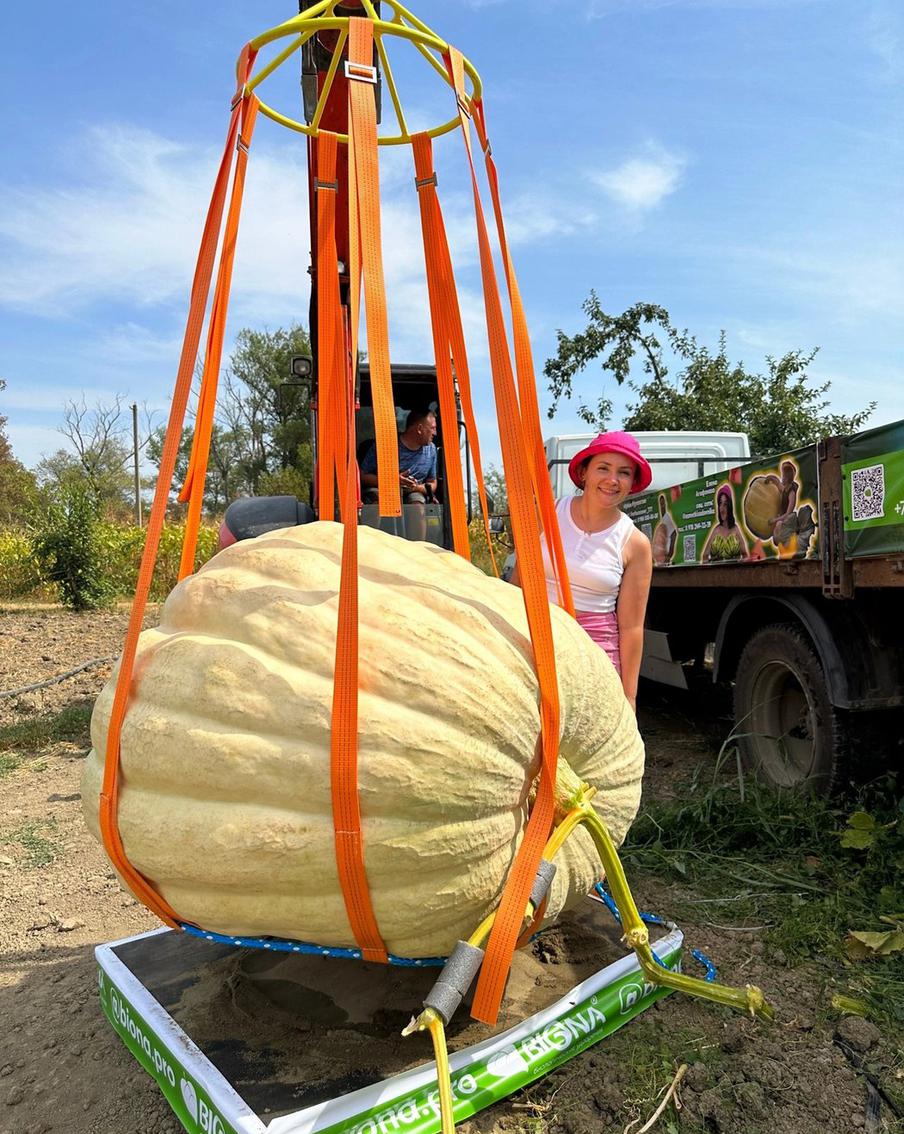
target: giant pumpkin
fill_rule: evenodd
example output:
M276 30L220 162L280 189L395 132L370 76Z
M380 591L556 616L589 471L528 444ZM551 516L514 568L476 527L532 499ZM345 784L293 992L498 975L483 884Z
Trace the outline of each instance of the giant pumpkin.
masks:
M341 947L354 947L335 866L330 787L330 731L342 526L322 521L270 533L229 547L175 588L165 603L160 626L141 634L128 713L122 730L119 826L126 854L183 919L226 934L271 935ZM450 552L360 528L359 783L365 862L375 913L389 952L412 957L444 955L496 905L526 823L532 782L538 769L538 691L520 590L486 575ZM638 806L644 753L633 715L608 657L568 615L552 607L561 704L561 759L599 790L593 801L617 843L622 840ZM559 852L547 920L584 896L600 875L600 863L589 836L579 828ZM84 773L83 794L88 821L95 833L105 745L116 674L98 698L92 721L92 750Z
M748 529L761 540L771 539L773 528L772 519L781 513L782 490L780 484L775 476L759 475L750 480L743 502L744 519Z

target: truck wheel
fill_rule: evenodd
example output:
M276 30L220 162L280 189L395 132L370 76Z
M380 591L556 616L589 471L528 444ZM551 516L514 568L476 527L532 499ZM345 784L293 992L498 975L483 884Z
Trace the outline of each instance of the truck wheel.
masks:
M775 786L815 795L828 794L839 768L845 740L843 719L830 703L822 666L807 637L793 624L770 624L750 637L740 657L735 680L734 705L735 728L743 764L760 778Z

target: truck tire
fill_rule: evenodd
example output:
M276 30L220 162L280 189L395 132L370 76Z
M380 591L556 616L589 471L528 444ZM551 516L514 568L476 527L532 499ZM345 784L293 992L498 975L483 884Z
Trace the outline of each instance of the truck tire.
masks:
M734 701L735 731L743 764L759 778L773 786L805 794L827 796L836 780L847 741L844 717L830 702L823 667L808 638L794 623L776 623L760 629L749 639L740 656L735 678Z

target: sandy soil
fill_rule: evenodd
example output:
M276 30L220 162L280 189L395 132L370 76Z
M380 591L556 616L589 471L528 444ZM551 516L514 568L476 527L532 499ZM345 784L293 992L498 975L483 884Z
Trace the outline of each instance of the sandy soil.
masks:
M182 1129L150 1078L139 1068L103 1018L97 998L93 948L98 944L153 928L156 920L121 889L101 850L83 827L78 780L89 742L85 731L37 751L0 776L0 1134L174 1132ZM514 1098L485 1111L461 1128L468 1134L521 1129L525 1134L624 1131L634 1118L647 1120L680 1061L691 1064L681 1089L682 1110L657 1124L657 1130L735 1134L841 1134L898 1129L852 1061L888 1068L900 1054L871 1024L853 1018L834 1026L826 1010L827 993L806 969L786 970L767 960L758 931L703 921L682 924L689 942L714 958L725 982L760 984L778 1009L776 1023L764 1026L708 1004L672 995L613 1036ZM0 692L38 681L91 659L118 654L128 616L122 611L80 617L49 608L0 609ZM712 759L719 722L702 718L689 700L652 694L641 708L641 724L648 746L648 793L680 794L692 767ZM510 1011L520 1009L531 989L550 997L573 982L596 957L581 927L555 933L522 958L510 989ZM35 693L0 700L0 726L90 703L110 673L105 664ZM399 1020L382 1013L376 996L367 1019L351 1018L331 1041L337 1060L345 1050L351 1076L359 1069L362 1035L372 1044L380 1028L388 1059ZM252 1020L264 995L271 1015L275 996L264 987L274 973L255 961L234 960L222 978L233 1008ZM639 906L665 914L690 896L649 877L632 878ZM297 1013L297 1001L279 1006L280 1028L310 1048L312 1011ZM196 1005L197 1027L214 1031L219 1026L211 1005L218 990L208 986L211 999ZM615 956L615 934L602 925L597 949L604 962ZM310 1008L321 990L307 990ZM306 1074L298 1066L282 1074Z

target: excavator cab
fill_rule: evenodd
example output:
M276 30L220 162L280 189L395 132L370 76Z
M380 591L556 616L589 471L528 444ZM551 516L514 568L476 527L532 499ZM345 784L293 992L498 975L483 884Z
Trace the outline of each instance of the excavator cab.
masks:
M436 415L437 489L433 498L424 505L403 503L401 517L381 517L377 503L362 502L358 522L407 539L422 540L448 549L452 547L451 523L445 506L446 462L453 459L464 462L469 522L471 517L471 469L468 439L459 401L456 395L456 421L444 421L440 412L436 370L432 365L398 364L392 366L392 383L398 433L404 432L409 412L428 409ZM235 501L227 508L220 536L221 547L241 539L252 538L265 532L316 520L317 486L312 482L309 501L301 501L292 496L244 498ZM359 465L374 441L373 403L369 365L362 361L357 369L356 456ZM318 433L317 384L315 371L308 356L297 355L292 358L289 385L308 388L315 461Z
M438 546L451 548L451 530L444 505L446 480L445 464L447 459L460 460L463 445L466 462L468 457L465 428L459 411L456 421L444 422L439 409L436 368L428 365L402 364L392 366L392 380L397 429L399 433L404 431L409 413L418 410L429 410L436 415L437 431L434 441L437 449L437 491L425 505L403 503L401 517L380 517L377 503L363 502L359 522L410 539L422 539ZM374 442L373 406L369 366L364 362L359 368L359 407L356 412L357 455L359 466L365 454Z

